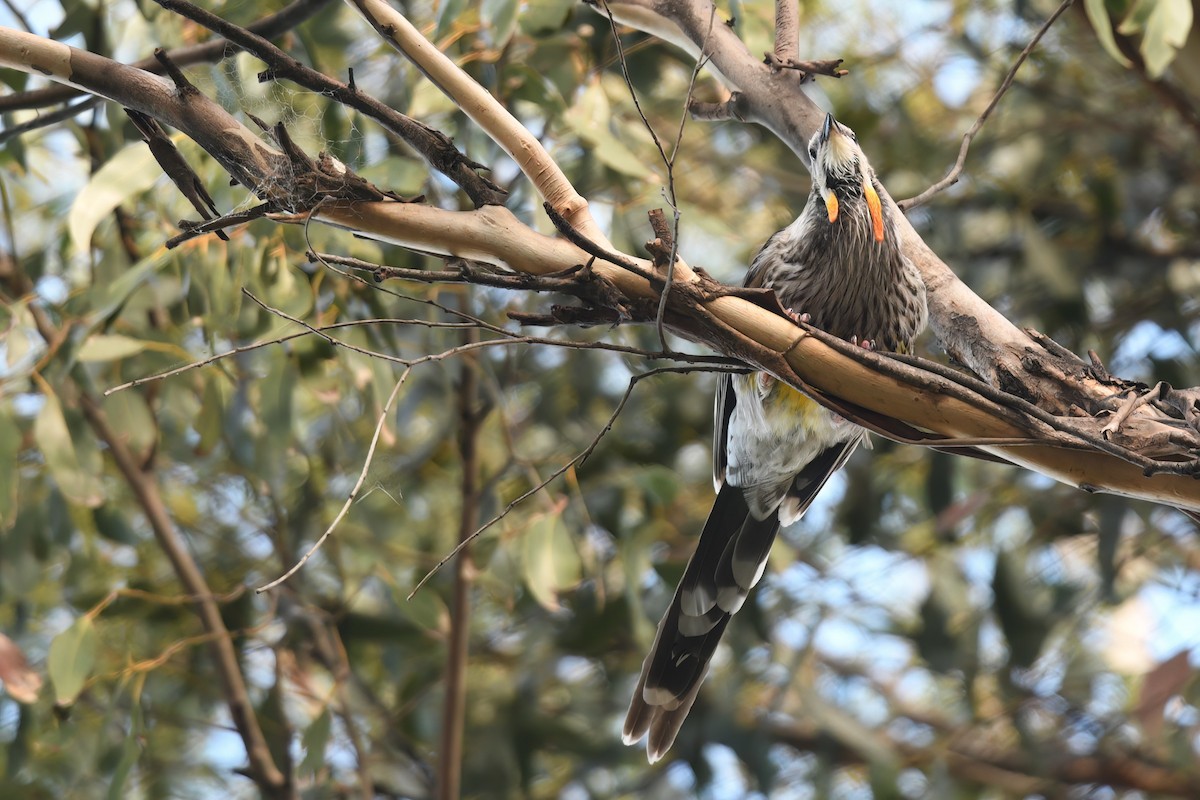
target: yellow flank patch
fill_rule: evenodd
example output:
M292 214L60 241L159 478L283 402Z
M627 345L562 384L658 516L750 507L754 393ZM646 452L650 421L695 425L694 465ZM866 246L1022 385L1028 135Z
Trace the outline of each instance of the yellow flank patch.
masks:
M783 383L777 382L763 404L771 411L777 411L792 415L799 416L805 426L810 426L817 421L816 417L822 412L822 407L803 393Z
M767 373L759 372L733 377L739 392L761 396L762 411L769 425L782 424L789 427L794 426L798 423L809 430L826 423L826 419L823 407L801 392L775 379Z

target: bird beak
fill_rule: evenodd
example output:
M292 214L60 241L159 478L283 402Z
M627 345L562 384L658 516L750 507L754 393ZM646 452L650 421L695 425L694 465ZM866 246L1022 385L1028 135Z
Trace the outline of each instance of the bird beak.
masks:
M821 128L821 142L827 142L831 134L831 132L837 130L833 126L834 119L832 114L827 113L826 117Z
M828 219L830 223L836 223L839 212L839 204L835 193L830 190L825 190L824 194L824 198L827 209ZM820 130L820 142L825 145L832 135L840 135L840 133L834 125L834 119L832 114L827 114Z

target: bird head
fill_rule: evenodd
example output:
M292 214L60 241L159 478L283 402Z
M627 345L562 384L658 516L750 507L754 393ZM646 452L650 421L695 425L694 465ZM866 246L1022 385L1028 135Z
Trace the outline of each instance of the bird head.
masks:
M884 236L884 225L880 198L874 186L874 174L857 142L857 137L851 129L835 120L831 114L827 114L822 126L811 138L808 149L815 192L819 194L826 207L830 224L838 222L840 200L865 200L875 240L882 243Z

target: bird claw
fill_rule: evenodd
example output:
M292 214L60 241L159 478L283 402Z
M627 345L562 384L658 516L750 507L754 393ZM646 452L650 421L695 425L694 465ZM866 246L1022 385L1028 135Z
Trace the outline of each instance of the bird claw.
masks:
M861 341L856 335L852 335L849 340L852 345L860 346L864 349L871 351L875 350L877 346L875 340L872 340L864 338Z
M809 324L811 321L811 315L807 313L800 313L790 308L784 308L785 312L792 321L798 324Z

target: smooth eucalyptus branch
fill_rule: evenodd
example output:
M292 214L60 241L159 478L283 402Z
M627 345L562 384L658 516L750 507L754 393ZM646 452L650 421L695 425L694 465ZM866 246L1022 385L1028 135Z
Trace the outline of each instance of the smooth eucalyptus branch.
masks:
M775 36L774 47L772 55L776 61L782 63L799 61L798 43L799 21L799 9L797 0L775 0Z
M710 118L720 112L766 127L791 149L806 167L808 163L807 143L826 115L803 90L805 76L794 70L779 70L754 57L731 27L718 24L709 34L708 23L714 7L710 0L610 0L604 4L620 22L657 34L665 31L668 42L686 38L688 53L695 52L704 42L717 76L733 94L728 103L706 110ZM929 290L931 325L940 343L959 361L993 385L999 385L1004 377L1024 375L1021 360L1028 348L1037 346L1025 334L971 291L927 245L896 208L905 252L919 268ZM886 191L880 199L895 205Z
M456 103L485 133L511 156L542 197L576 228L596 242L609 243L590 213L587 202L575 189L557 164L546 151L539 140L489 93L434 46L399 12L383 0L348 0L385 41L404 55L436 86Z
M483 166L470 160L457 150L449 137L395 110L373 97L344 82L335 80L306 66L271 43L264 37L232 23L186 0L155 0L162 8L199 23L265 62L269 69L260 75L260 81L285 79L316 92L328 95L338 102L359 111L402 139L421 155L430 165L450 178L466 192L476 206L505 203L506 192L494 183L476 172Z
M815 392L939 435L938 446L953 446L953 440L1026 442L1031 431L991 408L953 396L957 384L941 376L915 369L911 375L881 375L876 365L861 363L797 328L790 320L682 268L669 304L667 322L678 333ZM218 159L236 178L262 195L288 193L278 171L293 163L200 94L182 98L169 82L104 58L21 32L0 29L0 64L41 73L112 98L182 130ZM574 243L535 232L500 205L458 213L414 203L322 201L316 219L420 251L462 258L538 275L556 274L588 262L590 257ZM1042 347L967 290L963 303L953 275L941 264L941 284L937 270L924 272L934 303L934 312L976 359L1012 343L990 325L995 317L1015 333L1014 345L988 370L979 371L991 386L1004 385L994 378L1009 366L1024 377L1033 364L1048 383L1059 386L1088 385L1087 372L1074 362L1051 360ZM1085 458L1056 441L1045 445L985 446L987 452L1078 487L1121 494L1200 511L1200 482L1178 475L1145 476L1143 466L1102 451ZM790 70L775 71L750 56L726 25L711 28L710 51L729 74L759 77L785 100L788 85L799 80ZM651 281L626 269L598 262L591 269L631 303L658 302L660 280ZM800 93L792 111L781 110L778 98L759 97L760 88L748 87L757 97L751 105L798 120L821 113ZM685 29L694 22L701 43L709 32L710 3L676 0L666 5L699 11L680 16ZM919 264L937 259L907 225L906 245ZM622 255L644 272L653 273L652 262ZM1113 389L1093 380L1109 401ZM1130 416L1147 423L1140 415L1154 406L1150 403ZM1161 432L1169 438L1175 431L1168 423ZM980 305L979 315L971 314L972 302Z
M332 0L295 0L291 4L274 13L246 26L245 30L266 38L274 38L291 30L329 4ZM0 113L28 109L41 108L70 100L88 92L62 84L0 96ZM238 50L225 39L215 39L207 42L172 49L167 52L170 61L181 67L202 63L219 61ZM157 58L150 56L133 63L132 67L162 75L163 67ZM90 105L96 101L94 97L86 101Z

